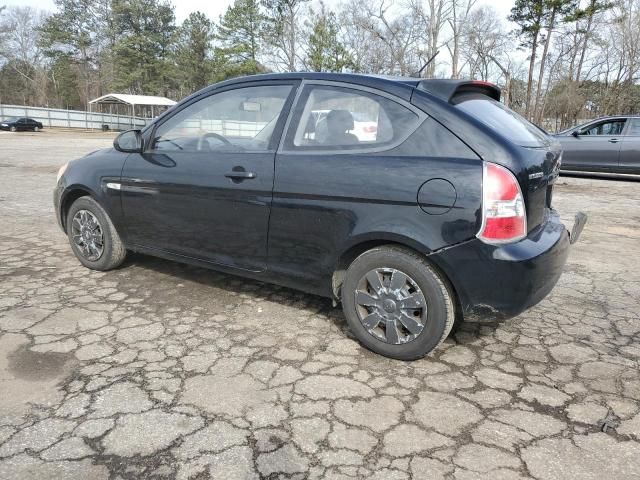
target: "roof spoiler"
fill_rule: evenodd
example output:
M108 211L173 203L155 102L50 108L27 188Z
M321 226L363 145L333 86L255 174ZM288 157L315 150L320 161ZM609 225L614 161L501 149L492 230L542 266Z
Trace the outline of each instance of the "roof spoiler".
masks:
M420 81L417 87L442 99L449 102L457 95L468 93L475 93L485 95L499 102L501 95L501 91L499 87L492 83L484 81L472 80L440 79L427 79Z

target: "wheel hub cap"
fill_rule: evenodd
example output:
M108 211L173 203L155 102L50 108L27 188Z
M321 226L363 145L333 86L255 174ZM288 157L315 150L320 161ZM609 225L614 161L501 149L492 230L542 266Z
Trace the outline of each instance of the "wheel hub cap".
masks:
M389 299L385 299L382 305L384 310L388 313L394 313L396 310L396 304L393 300Z
M72 239L80 254L89 261L96 261L102 256L104 249L104 239L102 227L95 215L87 210L79 210L74 216L71 223L71 231Z
M355 292L356 308L358 316L362 324L369 333L381 341L392 344L403 344L413 340L423 331L427 318L427 305L425 297L418 285L410 276L399 270L391 268L379 268L370 271L360 279Z

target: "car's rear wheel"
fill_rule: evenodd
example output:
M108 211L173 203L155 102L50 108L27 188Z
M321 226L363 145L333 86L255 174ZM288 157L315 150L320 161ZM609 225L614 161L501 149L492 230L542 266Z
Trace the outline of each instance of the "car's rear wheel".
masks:
M423 357L445 340L453 327L455 315L452 296L443 278L422 256L410 250L394 246L384 246L368 250L355 259L349 267L342 288L342 298L343 308L349 327L363 345L381 355L402 360L411 360Z
M11 132L16 132L17 130L18 129L14 126L11 126L10 129Z
M126 250L111 220L106 212L93 198L86 196L76 200L68 210L66 223L67 233L73 252L81 263L88 268L101 271L105 271L118 267L124 260L126 256Z

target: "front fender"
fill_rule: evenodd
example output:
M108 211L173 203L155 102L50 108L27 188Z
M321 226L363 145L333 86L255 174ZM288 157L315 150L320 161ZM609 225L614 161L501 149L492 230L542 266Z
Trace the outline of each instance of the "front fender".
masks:
M111 149L96 152L77 160L70 162L65 172L60 179L54 191L54 201L58 223L64 230L66 212L75 199L81 196L88 195L98 202L108 214L117 230L122 234L125 232L119 190L107 187L107 184L118 184L121 179L121 172L128 154L124 154Z

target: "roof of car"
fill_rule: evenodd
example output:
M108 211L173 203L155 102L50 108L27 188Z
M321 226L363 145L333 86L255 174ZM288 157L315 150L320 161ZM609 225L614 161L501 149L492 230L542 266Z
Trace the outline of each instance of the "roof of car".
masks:
M304 80L337 81L384 89L386 87L402 97L401 92L405 91L405 96L410 96L410 92L414 87L448 101L457 93L464 93L472 87L475 92L479 91L497 100L500 98L500 89L495 85L488 82L471 80L449 79L429 79L413 77L366 74L318 72L292 72L290 73L273 73L252 75L231 79L211 86L206 89L211 89L226 85L243 82L277 80Z

